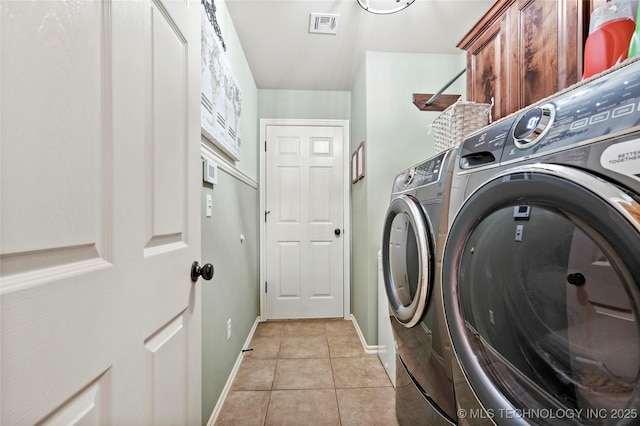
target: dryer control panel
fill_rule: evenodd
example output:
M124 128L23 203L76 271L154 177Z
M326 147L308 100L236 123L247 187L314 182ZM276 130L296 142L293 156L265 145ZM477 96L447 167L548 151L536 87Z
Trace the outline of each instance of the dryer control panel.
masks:
M440 181L443 166L448 155L451 155L451 151L445 151L418 164L399 174L395 180L393 192L401 192Z
M407 187L415 188L439 181L446 155L450 152L447 151L442 153L423 162L411 168L409 171L413 173L412 181L407 183Z

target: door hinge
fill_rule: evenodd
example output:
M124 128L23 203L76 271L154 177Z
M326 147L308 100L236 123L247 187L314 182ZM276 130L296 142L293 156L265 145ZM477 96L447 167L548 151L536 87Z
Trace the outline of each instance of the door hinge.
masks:
M264 149L266 153L267 150L267 141L265 140L264 145Z
M265 211L264 214L264 218L266 224L267 221L267 215L270 214L270 211Z
M268 284L266 280L265 282L265 293L267 293L268 288Z

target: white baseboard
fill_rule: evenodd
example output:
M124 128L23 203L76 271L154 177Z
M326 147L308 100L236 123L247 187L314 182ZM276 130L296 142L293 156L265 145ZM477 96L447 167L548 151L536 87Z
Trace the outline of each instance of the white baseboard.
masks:
M241 351L232 369L225 385L216 404L207 424L207 426L213 426L219 414L228 394L244 357L244 352ZM249 346L258 324L263 320L258 315L241 349L245 349Z
M380 345L368 345L362 333L360 328L354 315L351 315L351 319L354 325L362 345L364 349L367 354L378 354L382 348L383 350L385 346L381 347Z

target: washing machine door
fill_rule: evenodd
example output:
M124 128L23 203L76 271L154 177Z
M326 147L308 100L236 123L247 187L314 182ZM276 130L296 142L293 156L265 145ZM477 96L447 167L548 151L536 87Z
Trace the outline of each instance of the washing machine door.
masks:
M391 310L393 314L401 324L408 328L415 326L420 320L424 313L430 294L433 280L434 260L434 244L432 228L427 217L418 201L413 196L401 195L393 200L386 214L383 230L382 255L382 263L385 288Z
M446 243L443 268L444 294L445 312L455 350L468 381L481 402L499 424L638 424L640 415L640 205L638 196L580 170L556 165L532 165L511 169L483 185L468 198L454 220Z

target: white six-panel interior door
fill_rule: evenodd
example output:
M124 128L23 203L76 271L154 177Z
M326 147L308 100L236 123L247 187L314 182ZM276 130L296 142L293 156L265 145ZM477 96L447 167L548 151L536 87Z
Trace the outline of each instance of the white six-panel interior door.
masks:
M345 136L345 123L341 122L336 125L305 123L290 125L273 124L264 126L266 146L264 161L264 227L265 231L264 254L264 272L265 280L263 284L266 318L316 318L345 316L345 273L348 269L344 258L349 249L345 203L345 149L348 145L348 140Z
M46 424L200 424L200 284L190 284L189 265L200 256L200 135L199 112L200 70L200 5L198 1L1 1L0 6L1 42L1 284L1 425Z

